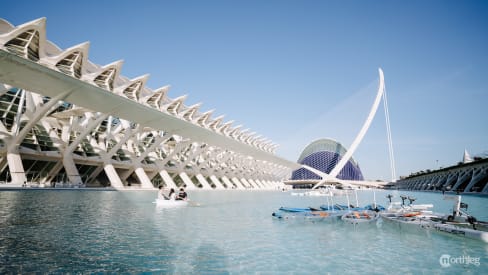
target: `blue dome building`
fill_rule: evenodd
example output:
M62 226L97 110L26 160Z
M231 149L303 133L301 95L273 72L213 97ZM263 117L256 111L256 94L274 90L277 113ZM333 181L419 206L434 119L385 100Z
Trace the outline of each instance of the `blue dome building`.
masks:
M297 162L301 164L304 164L319 170L325 173L330 173L346 152L346 149L339 143L330 139L320 139L313 142L304 149ZM336 177L345 180L364 180L362 173L356 161L352 157ZM300 169L293 171L291 180L320 180L321 177L304 168L300 168Z

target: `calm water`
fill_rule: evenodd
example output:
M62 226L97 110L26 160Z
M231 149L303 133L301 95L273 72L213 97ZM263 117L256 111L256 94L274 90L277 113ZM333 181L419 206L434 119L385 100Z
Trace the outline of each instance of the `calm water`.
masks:
M388 224L379 223L373 225L356 227L339 222L282 221L273 219L270 214L282 206L307 207L325 203L325 198L297 197L285 192L263 191L199 191L189 192L190 198L201 205L176 209L161 209L152 203L157 192L135 191L118 192L102 191L54 191L30 190L26 191L0 191L0 273L123 273L186 274L190 273L207 274L277 274L410 273L416 274L457 273L488 273L488 245L477 241L422 231L401 231ZM451 202L442 200L441 194L400 192L418 197L417 203L434 203L436 211L449 212L452 206ZM488 220L488 198L467 196L462 199L469 204L469 212L479 219ZM479 265L459 261L448 267L441 267L439 260L444 253L454 258L465 257L478 258ZM374 193L363 191L359 193L359 204L371 203ZM377 202L386 206L386 192L376 192ZM355 203L354 195L350 200Z

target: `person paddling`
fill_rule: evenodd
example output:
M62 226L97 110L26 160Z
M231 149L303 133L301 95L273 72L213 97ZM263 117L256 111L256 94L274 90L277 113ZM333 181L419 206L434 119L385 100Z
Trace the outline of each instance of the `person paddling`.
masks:
M174 189L172 188L171 187L169 194L169 196L168 194L170 200L176 200L176 194Z
M158 195L158 199L170 200L169 199L169 198L165 193L164 188L161 184L159 187Z
M180 188L178 195L177 200L187 200L187 194L184 189L185 188Z

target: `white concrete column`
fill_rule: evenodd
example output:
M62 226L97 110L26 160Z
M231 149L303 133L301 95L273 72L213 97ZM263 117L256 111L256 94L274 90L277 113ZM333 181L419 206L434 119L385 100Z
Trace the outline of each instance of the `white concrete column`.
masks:
M253 186L258 189L263 189L263 187L258 184L252 179L248 179L248 182Z
M21 130L18 128L20 125L20 120L22 113L18 111L12 131L12 139L7 146L7 160L11 177L13 183L23 183L27 180L20 155L18 151L18 147L27 135L32 129L45 115L54 106L58 104L59 100L63 99L71 92L65 92L53 98L41 106L35 111ZM27 91L22 89L21 101L19 103L19 111L23 108Z
M256 188L250 184L245 178L242 178L240 179L241 183L242 183L246 186L244 187L251 188Z
M73 184L80 185L83 183L75 164L73 159L71 155L66 155L66 153L63 157L63 165L64 167L70 183Z
M84 183L87 185L91 184L96 177L100 174L103 169L103 167L104 166L100 165L91 173L90 174L87 178L86 182ZM44 177L43 182L45 182L45 178Z
M72 156L73 152L76 148L90 132L104 120L109 116L105 114L98 115L100 116L92 121L91 116L86 116L84 123L79 126L83 126L83 130L76 138L72 143L68 145L65 149L63 153L63 164L69 179L69 182L75 184L79 184L79 185L83 184L82 180L77 169Z
M185 172L181 172L179 175L180 177L186 185L186 189L189 190L196 189L196 187L194 183L193 183L189 177Z
M273 188L272 185L269 180L262 180L261 182L266 186L270 188L270 189Z
M268 186L267 186L258 179L255 179L254 181L263 188L268 189Z
M260 183L264 188L268 189L272 189L272 187L263 180L256 180L256 182Z
M160 170L159 173L166 185L166 187L173 188L175 188L176 190L177 187L173 180L169 174L166 170Z
M276 189L279 185L280 183L276 181L271 181L270 184L271 188Z
M23 168L22 161L20 155L17 153L7 153L7 159L11 176L12 180L12 183L17 183L21 184L25 182L26 181L26 177L25 172Z
M226 176L222 176L224 177L221 177L222 181L226 184L228 190L229 189L234 189L234 185Z
M196 177L197 179L202 185L203 186L202 189L212 189L212 188L208 182L202 174L197 174Z
M236 185L237 189L245 189L245 188L241 182L235 177L234 177L231 179L234 184Z
M211 175L210 178L210 179L212 182L216 187L215 189L225 189L221 182L218 179L215 175Z
M137 167L135 170L135 174L136 174L138 178L141 183L141 188L152 189L154 189L154 187L152 183L142 167Z
M116 189L124 189L123 183L122 182L115 169L112 164L108 163L104 165L104 170L107 176L108 177L112 187Z

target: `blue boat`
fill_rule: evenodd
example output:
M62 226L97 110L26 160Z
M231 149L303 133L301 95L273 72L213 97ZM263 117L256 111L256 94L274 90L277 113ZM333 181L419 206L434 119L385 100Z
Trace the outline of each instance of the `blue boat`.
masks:
M302 219L307 220L335 220L341 217L342 213L338 212L326 211L316 210L318 211L304 211L292 212L279 210L279 211L272 213L272 217L282 220L298 220Z
M334 205L322 205L318 208L310 207L280 207L277 211L272 213L272 217L279 219L295 219L299 218L304 219L322 219L322 220L334 218L338 218L352 211L373 211L377 212L382 211L385 209L383 206L371 204L363 207L356 207L344 205L336 204Z
M279 209L280 211L289 212L306 212L319 211L323 211L323 209L319 209L311 207L302 208L290 207L280 207Z
M385 210L385 207L384 207L380 205L370 204L363 207L358 207L344 205L336 204L332 206L325 205L321 205L320 208L323 210L327 211L336 210L340 211L341 210L355 211L368 210L380 212Z

